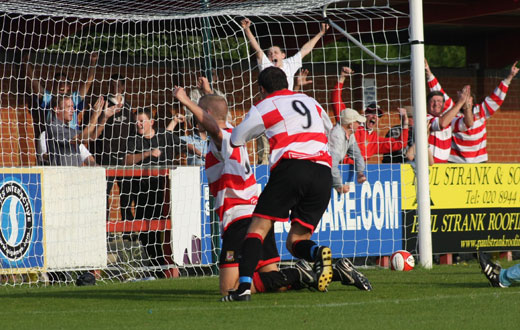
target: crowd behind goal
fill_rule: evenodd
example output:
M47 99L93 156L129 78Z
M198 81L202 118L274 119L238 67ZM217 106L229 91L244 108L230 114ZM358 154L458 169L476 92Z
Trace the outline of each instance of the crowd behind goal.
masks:
M55 68L53 78L45 79L35 73L30 53L24 54L22 60L27 89L31 96L27 105L32 117L35 147L38 165L65 166L143 167L204 166L209 148L208 129L202 120L183 107L167 109L168 116L161 115L155 105L135 106L125 92L129 78L119 73L111 74L105 92L93 94L92 90L96 75L98 54L94 51L90 56L86 80L79 82L70 80L66 73L68 68ZM332 186L339 193L348 193L349 186L338 179L337 167L340 163L353 164L357 182L365 182L365 165L376 155L382 156L382 161L390 163L414 163L415 149L413 126L413 107L409 105L393 109L385 109L376 101L356 110L345 106L343 94L344 82L357 72L348 66L340 66L337 73L337 84L329 92L333 107L324 113L334 126L328 135L328 150L331 154ZM502 106L513 78L518 74L517 61L512 65L509 73L487 97L478 103L470 85L461 86L457 98L446 93L426 62L426 75L430 92L427 99L429 156L429 163L480 163L488 161L486 121ZM114 183L119 187L119 217L123 221L160 219L163 214L165 178L151 176L131 179L119 177L108 178L107 198L111 196ZM313 49L330 27L322 23L319 33L302 46L296 54L290 57L277 45L264 52L249 29L251 22L246 19L241 21L241 25L256 56L259 72L271 67L277 67L286 73L288 90L305 93L312 89L312 71L302 68L302 60ZM306 264L297 268L297 276L303 282L305 272L317 272L320 281L332 281L336 270L336 279L364 290L370 290L370 284L347 260L335 268L327 261L327 253L320 248L322 265L309 270ZM218 89L218 71L213 77L197 76L197 86L189 91L189 98L196 103L206 96L219 95L232 107L233 98ZM146 253L151 263L160 266L167 263L160 242L162 238L157 232L147 232L130 238L139 241L146 249ZM270 163L268 145L273 146L265 136L258 136L254 145L256 155L249 158L258 164ZM385 114L395 115L399 124L388 130L385 137L379 135L378 121ZM311 121L308 109L295 107L295 111L299 111ZM238 124L240 119L229 115L224 122ZM312 258L300 249L299 255L305 255L309 261L315 258L313 249ZM242 296L230 295L228 299L240 300ZM319 284L319 291L325 291L327 284Z

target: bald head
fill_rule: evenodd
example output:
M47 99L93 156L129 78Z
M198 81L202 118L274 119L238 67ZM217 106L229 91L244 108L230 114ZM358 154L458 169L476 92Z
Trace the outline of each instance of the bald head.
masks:
M218 121L227 121L228 108L226 99L224 97L214 94L207 94L200 98L199 102L199 106L204 110L211 114L214 119Z

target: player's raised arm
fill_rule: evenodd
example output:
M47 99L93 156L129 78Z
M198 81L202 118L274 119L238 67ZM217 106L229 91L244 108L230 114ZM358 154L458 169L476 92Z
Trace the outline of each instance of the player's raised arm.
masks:
M175 86L174 97L183 105L190 111L192 112L195 117L201 124L205 129L212 139L216 146L220 149L222 141L222 132L214 118L205 111L189 98L184 89L184 88Z

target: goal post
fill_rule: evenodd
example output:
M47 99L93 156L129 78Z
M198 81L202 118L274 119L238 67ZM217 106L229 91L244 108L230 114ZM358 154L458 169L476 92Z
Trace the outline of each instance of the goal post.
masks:
M423 50L420 1L410 1L412 15L391 8L386 0L345 1L289 0L236 1L232 0L158 1L153 2L104 0L99 2L82 1L76 2L39 0L0 2L2 78L0 89L1 159L2 172L16 172L18 168L68 173L74 183L61 195L77 200L63 203L57 217L48 223L56 233L71 231L84 243L87 262L66 264L56 262L54 267L17 267L0 248L0 283L10 285L28 283L71 282L84 271L91 271L102 281L125 281L156 277L216 275L220 236L204 171L202 154L208 143L187 110L173 100L174 85L184 87L195 102L201 95L199 77L206 76L214 92L225 97L228 103L230 124L238 125L251 106L261 98L257 84L258 62L239 21L247 16L253 22L251 30L264 50L278 44L290 58L318 33L324 21L332 27L303 60L303 68L310 72L302 91L314 97L335 121L334 91L338 91L345 106L361 112L375 101L383 111L374 130L382 136L400 124L397 108L414 105L416 142L419 146L415 170L402 162L383 164L383 155L378 153L367 162L367 183L356 184L350 164L341 165L343 180L352 188L346 195L331 191L331 201L314 236L319 243L332 246L333 258L352 257L357 264L375 265L378 259L404 248L421 255L422 265L431 267L431 241L426 238L429 218L428 176L426 152ZM10 216L23 210L16 199L6 204L0 195L0 247L14 246L23 241L21 217ZM39 135L51 125L61 106L56 101L67 87L79 123L63 122L68 139L59 139L62 149L56 148L54 140ZM260 164L262 159L256 141L247 145L260 193L269 176L268 164ZM39 182L22 177L23 184L36 190L45 188L45 199L67 183L56 179ZM158 145L146 145L138 118L142 121L143 109L149 109ZM289 224L275 224L277 242L283 262L295 262L284 246ZM419 249L415 246L416 236L410 237L412 223L405 223L406 205L419 210ZM79 157L74 166L52 167L60 153L74 150ZM155 148L166 156L154 162L143 163L126 156L144 153ZM33 245L58 244L78 246L53 235L50 240L31 241ZM98 137L82 136L78 144L67 144L75 133L90 128ZM338 86L342 67L350 67L355 71ZM89 154L98 166L86 169L75 165L90 161ZM123 108L108 116L106 111L120 102ZM96 110L110 118L105 122L95 116ZM110 105L96 109L100 97ZM96 172L94 176L84 175L88 170ZM113 144L122 149L112 152Z
M429 175L428 170L428 145L427 134L424 133L428 131L426 116L426 100L424 58L425 58L422 13L422 1L416 0L410 0L410 36L412 67L412 84L415 124L415 139L417 147L417 159L416 170L417 184L417 212L419 224L419 248L420 264L424 267L428 269L432 268L433 263L431 230L430 207Z

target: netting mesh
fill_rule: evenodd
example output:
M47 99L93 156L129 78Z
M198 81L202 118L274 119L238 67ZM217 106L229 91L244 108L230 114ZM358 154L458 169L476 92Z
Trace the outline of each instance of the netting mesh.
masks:
M323 16L323 1L105 1L100 2L12 1L0 3L2 27L0 55L2 59L1 113L2 183L19 182L42 203L33 206L41 216L40 231L31 237L40 247L19 258L3 255L0 272L3 283L72 281L84 270L91 270L102 280L127 280L193 274L217 274L216 262L219 251L219 232L202 167L207 140L187 110L174 101L173 90L176 85L185 87L195 101L204 93L200 77L206 77L213 93L221 94L227 99L230 110L229 122L234 125L239 123L250 106L260 99L257 83L258 65L240 22L245 16L252 20L252 31L263 50L278 44L290 57L319 32ZM333 193L331 204L316 234L318 240L331 242L336 257L354 257L366 263L404 245L400 208L401 170L398 165L380 165L382 151L378 150L367 166L368 185L353 185L350 195ZM332 95L343 67L350 67L354 72L346 77L341 93L345 106L361 111L375 100L384 112L375 129L382 136L399 121L396 108L410 105L410 70L407 64L381 65L334 29L330 29L310 54L303 59L303 68L310 72L302 91L314 97L335 117ZM327 17L385 60L409 59L408 16L389 7L386 1L329 1ZM22 197L13 198L11 204L2 203L2 234L4 247L19 245L29 227L13 224L28 222L21 209L15 209ZM259 140L248 144L252 164L265 164L266 144ZM276 231L283 260L291 260L282 240L289 227L279 225ZM267 182L268 172L266 164L254 168L261 188ZM79 215L86 221L79 227L66 220ZM353 182L348 169L344 164L345 180ZM68 200L47 198L59 194L59 190ZM64 235L57 238L51 234L53 227ZM96 164L101 167L78 168L73 166ZM70 173L62 179L51 171ZM84 244L67 245L72 239ZM23 167L23 172L14 171L13 167Z
M69 2L65 1L10 1L2 4L2 11L23 14L68 17L103 19L123 19L144 21L163 19L181 19L225 15L250 15L254 13L261 15L268 15L273 13L282 14L300 12L320 8L327 3L332 1L311 0L303 1L279 1L271 0L249 1L223 0L177 1L168 0L147 1L105 0L100 2L82 1ZM370 1L370 3L381 2L383 1Z

